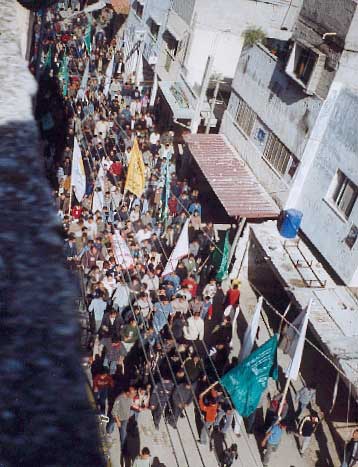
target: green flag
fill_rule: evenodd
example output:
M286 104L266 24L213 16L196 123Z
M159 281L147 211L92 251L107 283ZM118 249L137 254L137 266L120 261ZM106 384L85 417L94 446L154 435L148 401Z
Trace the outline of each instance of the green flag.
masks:
M92 30L91 22L89 22L86 29L85 34L84 40L86 48L89 55L91 52L91 28Z
M273 379L277 380L278 376L277 357L278 336L275 335L247 357L245 360L230 371L221 378L221 384L225 387L229 394L238 413L243 416L248 416L253 413L259 403L262 393L266 389L270 375Z
M227 276L229 264L228 265L229 259L230 246L229 241L229 231L227 231L225 237L224 245L222 250L223 252L221 260L220 267L216 275L216 279L220 281L221 281Z
M63 96L66 96L68 91L69 78L68 65L68 59L66 55L64 55L59 73L59 77L62 81L62 86Z
M44 70L49 69L51 68L52 62L52 44L50 44L45 60L44 66Z

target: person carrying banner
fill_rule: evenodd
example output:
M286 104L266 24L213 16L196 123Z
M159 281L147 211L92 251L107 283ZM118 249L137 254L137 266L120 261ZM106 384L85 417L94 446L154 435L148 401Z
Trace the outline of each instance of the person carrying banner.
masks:
M277 451L282 438L283 433L286 428L286 424L282 421L278 421L267 431L261 445L262 448L265 448L265 451L263 459L263 465L264 467L268 466L272 453Z

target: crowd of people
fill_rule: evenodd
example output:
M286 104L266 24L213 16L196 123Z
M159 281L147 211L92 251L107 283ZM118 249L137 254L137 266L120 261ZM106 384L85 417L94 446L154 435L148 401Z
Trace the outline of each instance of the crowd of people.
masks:
M109 435L118 426L122 451L136 466L150 465L150 452L145 446L137 460L138 452L132 453L130 439L138 430L138 419L144 410L151 410L155 429L164 423L176 428L179 417L185 416L186 408L194 402L202 420L200 443L209 443L212 428L226 433L235 422L235 432L240 433L240 420L234 418L231 402L220 386L209 387L237 361L231 364L229 358L232 329L230 310L238 305L240 295L237 282L225 295L217 279L214 257L216 234L212 222L203 223L199 189L177 176L178 157L174 149L172 132L159 132L157 111L149 106L149 93L135 85L135 73L127 73L124 64L124 56L115 36L108 34L112 11L106 8L92 22L92 51L87 50L83 42L89 22L86 15L79 15L70 21L62 21L58 11L52 10L52 21L46 24L43 56L49 75L56 74L60 88L68 87L64 97L66 125L65 146L60 158L54 157L52 169L56 174L54 198L58 214L62 221L65 238L64 251L66 266L73 271L82 270L88 310L93 318L94 343L91 367L92 385L98 410L110 418L107 428ZM133 145L138 143L145 166L146 183L144 193L139 197L124 189L128 166L132 155ZM74 137L79 141L86 175L86 190L83 198L78 200L71 184L71 163ZM175 270L163 276L164 268L187 219L191 219L188 228L190 254L181 260ZM131 266L120 264L113 246L113 236L116 230L127 244L132 260ZM238 453L234 443L224 451L223 465L230 466ZM165 217L163 206L163 190L168 171L170 175L170 193ZM107 94L105 90L105 71L114 54L113 76ZM81 81L88 62L87 88L81 90ZM61 71L64 59L68 62L69 80Z
M72 271L82 271L86 302L92 321L94 339L91 360L91 382L98 411L110 418L106 428L109 435L118 427L122 451L135 467L152 466L151 453L147 447L133 449L132 438L138 437L138 421L143 411L151 411L155 429L168 425L177 429L178 418L187 416L186 409L192 403L201 420L199 443L211 443L211 435L216 429L225 436L229 430L240 437L241 419L224 389L215 382L238 363L237 357L230 358L233 329L232 323L240 298L239 282L233 280L225 294L218 276L216 254L218 238L212 222L202 219L210 217L207 206L203 207L199 187L180 176L181 159L173 144L173 131L159 131L159 106L150 106L150 90L137 85L135 72L127 70L125 57L120 38L113 33L113 9L105 7L91 19L90 39L91 47L85 44L89 21L88 15L80 14L64 22L57 7L52 7L46 19L44 38L40 37L40 19L35 26L35 58L42 42L44 62L42 72L50 78L56 77L63 99L65 130L62 143L49 150L47 163L50 171L55 174L54 202L63 227L65 237L64 252L66 267ZM263 462L268 465L271 453L276 450L286 425L287 402L281 420L277 420L278 396L270 399L262 444L266 450ZM137 143L141 152L145 168L145 188L140 197L124 189L129 164ZM79 142L86 176L86 190L82 199L78 200L71 184L71 166L74 138ZM176 268L163 276L164 269L188 218L189 254L180 260ZM314 412L303 418L299 427L301 454L305 451L318 423L318 415ZM119 261L112 237L118 232L128 248L131 260L130 266ZM314 400L315 385L303 389L298 398L297 419ZM238 455L236 443L226 443L220 459L221 466L230 467ZM114 56L113 76L106 90L106 69ZM47 118L42 118L42 131L52 130ZM354 437L351 458L357 457L357 442ZM165 195L168 172L170 193L166 204ZM248 419L249 432L253 430L255 417ZM83 88L83 75L88 72L88 80ZM68 68L68 76L63 72L64 60Z

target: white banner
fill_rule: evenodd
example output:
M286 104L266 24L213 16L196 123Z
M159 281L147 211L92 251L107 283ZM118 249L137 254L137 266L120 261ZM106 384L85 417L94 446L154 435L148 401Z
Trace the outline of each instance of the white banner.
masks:
M76 100L80 100L79 99L83 100L84 98L87 87L87 84L89 76L89 60L88 58L87 62L81 82L80 88L77 93Z
M119 230L115 230L115 232L112 236L112 245L117 264L127 269L134 266L134 261L128 246L126 242L120 234Z
M189 241L188 230L189 220L188 218L184 225L180 235L177 243L169 258L165 268L162 274L164 276L176 270L179 260L189 255Z
M86 177L84 169L81 151L76 136L74 139L74 145L72 161L71 180L71 184L74 190L75 195L78 202L81 202L85 194L86 190Z
M291 362L285 373L288 379L295 380L297 379L299 372L302 357L305 340L306 333L309 317L310 310L313 302L313 300L311 299L305 311L304 317L300 327L299 328L299 335L297 341L296 347L291 347L290 356L294 351Z
M107 67L106 73L104 90L103 92L106 97L107 97L109 90L111 82L113 72L114 64L114 53L113 55L110 62Z
M91 12L104 8L106 5L106 1L102 0L100 0L95 3L85 8L83 11L87 13Z
M263 297L260 297L257 303L254 314L252 320L245 333L242 346L240 351L239 358L239 362L241 362L251 354L256 338L260 317L263 300Z

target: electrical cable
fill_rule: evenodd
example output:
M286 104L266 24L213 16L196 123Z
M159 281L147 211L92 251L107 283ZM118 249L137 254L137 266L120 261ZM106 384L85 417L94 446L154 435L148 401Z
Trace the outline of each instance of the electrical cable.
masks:
M139 331L139 334L143 353L145 357L151 377L154 390L155 385L155 381L154 376L152 372L151 366L143 343L143 339ZM171 444L174 456L178 467L181 467L178 460L175 449L173 441L164 415L164 421L166 428L167 433ZM179 441L182 448L185 459L187 463L188 467L190 466L187 454L185 450L183 441L180 434L179 430L177 430ZM162 387L164 388L163 380L158 363L157 368L158 374L160 378ZM170 400L168 399L167 403L170 410L172 414L174 413L171 404ZM164 414L165 407L163 407L160 401L160 399L158 396L158 401L163 414ZM97 146L95 144L95 148L99 157L100 164L103 166L99 155ZM133 316L136 318L133 307L130 303ZM88 147L88 141L84 132L83 135ZM72 100L70 100L71 105L74 113L75 114ZM124 276L121 270L122 280L125 281ZM104 149L106 154L105 147ZM137 322L138 327L138 319ZM203 465L205 467L204 462Z

